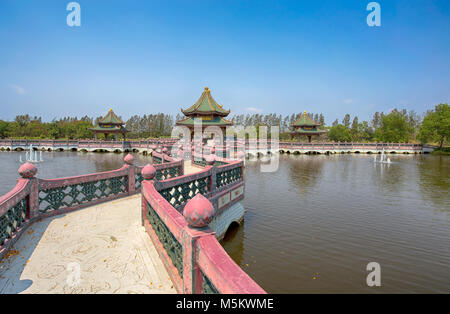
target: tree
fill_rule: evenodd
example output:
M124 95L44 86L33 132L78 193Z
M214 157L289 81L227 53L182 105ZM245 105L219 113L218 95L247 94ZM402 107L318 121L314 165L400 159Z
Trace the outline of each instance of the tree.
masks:
M372 120L372 126L375 130L376 129L380 126L380 116L379 112L375 112Z
M20 127L24 127L25 126L29 123L30 123L31 119L29 115L27 114L25 115L19 115L15 117L15 122L18 123Z
M408 117L397 110L395 108L392 112L387 115L381 115L381 121L380 126L375 132L375 136L377 140L385 142L408 142L413 131L408 121Z
M0 121L0 138L4 138L7 137L9 128L9 123L5 121L1 120Z
M52 122L48 127L48 133L51 138L55 139L59 138L60 133L59 128L56 122Z
M324 116L321 112L319 118L319 122L323 128L325 125L325 121Z
M355 116L352 123L351 128L351 133L353 141L357 141L359 138L359 127L358 118L359 117Z
M450 108L448 104L438 104L433 111L429 111L424 118L419 130L418 137L423 143L430 141L435 141L439 143L440 149L443 147L444 141L448 141L450 134Z
M361 122L363 123L359 123L358 128L358 130L359 138L366 141L369 141L373 139L374 132L372 127L370 127L369 123L366 121Z
M342 122L343 125L347 128L351 127L350 126L350 114L346 114Z
M344 142L353 140L349 129L343 125L341 124L337 124L339 125L333 126L331 127L328 133L328 138L333 141L339 141Z

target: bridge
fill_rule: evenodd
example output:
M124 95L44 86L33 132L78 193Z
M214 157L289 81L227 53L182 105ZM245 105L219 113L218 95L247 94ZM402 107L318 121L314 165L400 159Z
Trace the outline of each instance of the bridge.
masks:
M247 154L253 156L264 155L276 153L299 154L332 154L355 153L367 153L369 154L380 153L384 150L386 153L407 154L418 154L431 152L433 148L419 144L407 143L364 143L342 142L305 143L289 141L254 141L250 140L245 142L239 141L234 141L226 147L216 150L219 151L245 149ZM4 139L0 141L0 150L9 151L17 151L28 150L31 144L36 150L47 151L114 152L120 153L125 152L137 152L147 155L158 149L170 148L177 143L178 139L154 139L134 141L100 141L82 140L78 141L70 140L26 140Z
M170 147L178 140L172 139L153 139L138 141L109 141L87 140L32 140L10 139L0 139L0 150L9 151L19 151L28 150L31 144L35 150L46 151L70 151L93 152L116 152L120 153L125 152L140 152L144 154L149 154L158 147Z
M153 163L142 167L134 165L134 157L129 154L124 157L124 166L116 170L72 177L45 180L37 178L37 170L33 164L27 163L19 168L20 177L14 189L0 198L0 293L104 293L124 293L128 292L159 293L266 293L228 255L218 241L225 233L232 222L242 223L245 211L241 204L245 189L243 161L236 159L225 159L212 155L196 158L194 162L181 160L156 151L151 154Z

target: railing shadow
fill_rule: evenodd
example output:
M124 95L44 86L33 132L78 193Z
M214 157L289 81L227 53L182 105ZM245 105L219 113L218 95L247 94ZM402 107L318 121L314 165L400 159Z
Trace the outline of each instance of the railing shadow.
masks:
M31 258L44 234L53 220L62 218L66 215L61 213L61 215L49 217L35 222L28 227L0 262L0 294L16 294L24 292L33 285L33 281L29 279L25 278L28 275L24 274L27 267L31 267L30 262Z

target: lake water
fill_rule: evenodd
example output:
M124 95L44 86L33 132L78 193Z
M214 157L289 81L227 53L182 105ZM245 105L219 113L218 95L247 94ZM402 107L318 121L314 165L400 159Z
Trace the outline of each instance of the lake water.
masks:
M230 231L222 243L229 254L246 272L269 293L450 293L450 158L446 156L418 155L389 155L393 164L374 164L371 155L281 155L279 170L272 173L261 173L259 161L246 161L246 191L244 203L247 212L243 226ZM56 152L42 155L47 162L38 165L38 177L49 178L75 175L117 169L123 165L121 154L108 154ZM0 152L1 174L0 193L5 193L14 187L17 176L19 152ZM381 267L381 287L368 287L366 282L368 262L378 262ZM136 155L138 165L149 163L150 157Z

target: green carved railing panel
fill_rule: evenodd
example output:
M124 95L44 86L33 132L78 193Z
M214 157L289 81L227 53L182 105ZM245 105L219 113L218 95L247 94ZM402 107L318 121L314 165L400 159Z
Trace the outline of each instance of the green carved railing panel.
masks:
M158 157L154 156L153 157L153 163L156 164L160 164L162 163L162 159Z
M208 166L207 165L206 160L204 158L200 159L201 158L198 158L194 159L194 164L204 167ZM215 159L214 166L218 166L225 165L228 163L222 161L216 160Z
M200 192L203 196L210 192L210 177L204 177L198 179L180 184L166 189L162 189L159 193L174 207L177 208L184 204Z
M90 202L91 201L108 197L112 195L117 195L128 192L128 176L122 176L120 177L116 177L89 182L81 183L48 189L41 190L39 193L39 211L43 213L53 210L70 207Z
M143 178L142 174L138 173L136 174L135 175L135 189L137 190L141 188L142 184Z
M214 163L214 166L220 166L228 164L225 162L216 160Z
M14 206L7 210L4 215L0 217L0 245L3 245L8 238L11 238L14 232L15 232L22 226L26 219L27 211L27 198L25 198L20 201Z
M147 217L149 222L167 254L170 258L173 264L176 268L181 278L183 278L183 250L181 245L167 227L155 211L147 201L148 206Z
M204 158L199 159L201 158L194 158L194 164L204 167L206 167L207 163L206 165L206 162Z
M176 177L181 175L181 168L178 166L169 168L162 169L158 169L156 172L156 179L160 181Z
M242 172L240 167L239 167L224 171L216 174L216 184L217 188L233 183L242 179Z
M201 272L203 280L202 281L202 294L218 294L220 293L213 284L205 275L203 272Z

